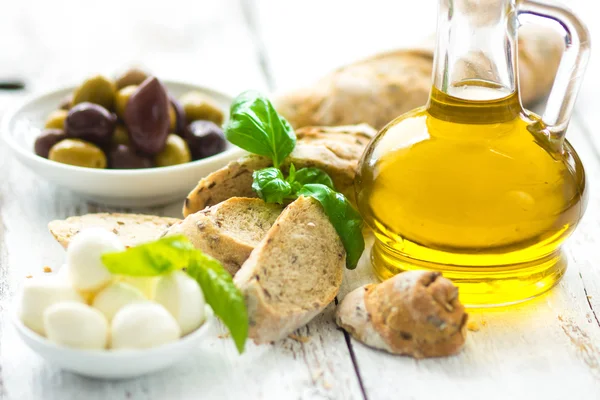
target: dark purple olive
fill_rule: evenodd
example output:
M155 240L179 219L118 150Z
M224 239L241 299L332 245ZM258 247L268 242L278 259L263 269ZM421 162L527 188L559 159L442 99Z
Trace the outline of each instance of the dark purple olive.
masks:
M116 115L110 112L103 107L92 103L84 102L74 106L70 109L65 122L65 133L71 138L76 138L91 142L100 146L105 146L110 142L115 129L117 120Z
M112 147L108 152L108 167L112 169L131 169L150 168L154 166L150 158L137 154L133 148L127 145L119 144Z
M162 151L165 146L169 128L169 111L168 113L169 102L167 94L161 83L154 77L148 77L130 97L125 108L124 118L131 143L137 150L147 155L154 155Z
M222 129L212 121L198 120L191 123L186 130L184 138L188 144L194 160L205 158L224 151L226 146L226 141Z
M183 138L185 136L185 132L186 120L185 113L181 104L178 100L171 96L170 98L170 102L175 112L176 122L175 133Z
M41 134L36 140L34 146L34 150L37 155L48 159L49 152L52 147L57 143L62 140L67 138L67 136L62 130L58 129L45 129Z

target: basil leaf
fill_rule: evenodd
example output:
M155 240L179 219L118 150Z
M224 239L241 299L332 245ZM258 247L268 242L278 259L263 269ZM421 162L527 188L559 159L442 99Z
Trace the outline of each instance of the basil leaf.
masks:
M246 91L239 95L233 102L230 109L230 118L224 127L224 132L227 139L232 143L243 149L255 154L266 156L271 158L275 167L279 167L283 159L287 157L293 150L296 144L296 136L290 124L278 114L268 98L255 91Z
M348 269L354 269L356 266L364 250L365 245L362 233L362 219L360 215L352 206L343 194L336 192L327 186L322 184L306 184L298 191L298 195L302 195L314 198L320 202L329 219L339 236L343 244L346 251L346 265Z
M324 171L320 169L312 167L307 168L303 168L295 172L295 182L299 183L302 185L315 183L316 184L322 184L332 189L335 189L334 184L330 176Z
M185 236L181 235L162 238L153 242L143 244L129 248L121 252L116 252L103 254L101 258L103 263L111 273L132 276L145 277L162 275L177 269L181 269L187 266L191 254L196 251L195 249Z
M292 162L289 167L288 176L286 180L288 182L292 185L296 180L296 169L294 164Z
M214 312L223 322L228 328L237 348L239 353L243 352L248 333L248 316L243 295L240 291L234 284L231 276L222 266L218 261L211 257L198 251L195 256L191 259L186 271L191 277L197 281L201 288L207 303L210 305Z
M210 305L217 316L223 321L230 331L239 352L243 351L248 332L248 316L243 296L239 290L234 284L231 276L217 260L195 249L185 236L179 235L160 239L156 241L135 246L121 252L109 253L102 255L102 261L111 273L132 276L145 277L163 275L178 269L186 268L187 274L197 281L201 288L206 302Z
M253 172L253 179L252 188L258 195L262 199L267 202L283 204L284 199L291 197L292 189L290 183L285 180L281 171L277 168L273 167L258 170Z

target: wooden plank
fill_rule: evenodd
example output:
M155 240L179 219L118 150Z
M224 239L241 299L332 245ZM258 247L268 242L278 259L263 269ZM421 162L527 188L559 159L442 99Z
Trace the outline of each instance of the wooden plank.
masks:
M19 340L9 321L15 297L26 274L40 272L41 266L59 267L64 259L64 252L47 231L46 224L52 219L114 209L86 203L70 193L42 181L11 158L5 148L0 147L0 379L0 397L8 399L89 399L122 398L126 399L221 398L361 398L361 392L344 336L333 324L333 305L306 327L297 332L297 340L287 339L275 344L259 346L249 343L245 353L239 357L223 326L216 327L207 340L182 363L172 369L135 380L120 382L95 381L64 372L44 362ZM140 2L104 1L100 4L85 4L72 0L47 3L27 0L9 4L3 13L0 35L14 40L0 42L0 76L20 75L28 79L28 88L37 90L77 81L95 71L107 73L135 62L145 66L159 76L206 84L234 94L247 88L265 89L264 73L257 60L259 54L246 25L247 21L238 1L200 2L173 0L159 7ZM174 216L181 216L181 203L165 207L138 209L133 211ZM8 102L0 103L0 113L13 100L8 97Z
M469 315L479 328L478 332L470 332L464 351L457 356L439 359L419 360L395 356L368 348L354 340L351 342L361 379L368 398L386 399L396 398L399 392L406 398L433 398L443 390L445 396L467 398L542 398L557 399L569 396L576 398L590 398L600 391L600 328L588 301L597 302L600 298L598 291L600 275L592 265L599 241L597 235L599 223L600 193L591 190L588 214L567 245L570 262L568 272L557 288L537 299L512 307L493 309L471 310ZM600 163L589 150L589 145L577 124L573 122L571 130L572 141L586 162L589 176L597 179L600 175ZM375 281L368 261L369 255L365 253L357 270L347 273L340 297L364 283Z
M302 339L307 338L306 344L289 338L274 345L256 346L250 343L244 355L238 356L230 340L223 337L226 331L221 326L212 333L203 345L181 364L170 370L137 380L106 384L83 379L61 371L44 362L21 343L9 323L14 297L26 275L39 273L43 264L55 268L63 262L64 252L46 231L45 224L50 218L95 211L71 197L58 195L59 201L53 203L56 191L39 182L11 161L2 163L4 184L2 194L2 218L5 233L2 238L3 248L9 253L2 261L2 273L5 278L2 295L2 329L0 333L0 363L3 367L1 375L8 398L76 399L84 391L88 399L121 398L186 398L201 394L211 397L234 398L285 397L292 394L299 398L360 398L358 384L343 335L335 326L332 314L335 308L331 305L325 313L296 334Z

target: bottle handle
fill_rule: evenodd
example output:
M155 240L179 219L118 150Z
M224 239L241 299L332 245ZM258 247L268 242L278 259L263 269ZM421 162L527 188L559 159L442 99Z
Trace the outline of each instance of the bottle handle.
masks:
M545 111L542 117L542 129L550 138L562 144L580 86L590 53L590 43L589 32L582 22L569 10L560 6L547 4L534 0L524 0L518 1L517 12L518 16L525 14L556 22L562 27L565 33L565 42L566 48L559 65L553 86L548 98Z

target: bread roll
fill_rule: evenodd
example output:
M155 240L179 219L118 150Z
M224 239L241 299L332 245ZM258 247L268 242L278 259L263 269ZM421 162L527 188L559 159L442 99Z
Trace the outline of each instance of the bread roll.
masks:
M408 271L397 275L379 284L369 284L358 288L346 295L338 307L336 314L336 321L339 326L350 333L354 338L369 346L395 354L407 355L417 358L447 356L459 352L465 343L467 315L463 306L458 300L458 289L447 279L443 278L439 272L425 271Z

